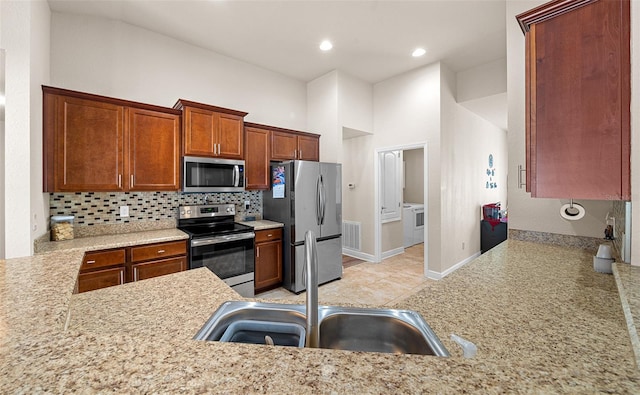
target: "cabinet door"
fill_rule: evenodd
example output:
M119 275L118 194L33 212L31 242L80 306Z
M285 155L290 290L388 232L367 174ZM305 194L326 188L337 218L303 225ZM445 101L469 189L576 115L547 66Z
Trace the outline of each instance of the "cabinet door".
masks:
M271 141L271 160L293 160L297 159L297 136L294 134L282 132L273 131Z
M560 10L552 5L518 16L522 23L530 28L527 34L527 118L528 125L527 142L529 186L533 197L552 198L574 198L604 200L622 200L630 197L629 165L630 152L629 99L630 93L629 30L629 1L593 1L570 10ZM575 2L566 2L568 7L573 7Z
M298 136L298 159L303 160L315 161L319 161L319 137Z
M78 292L85 292L112 286L123 284L125 281L125 269L123 265L119 267L110 268L84 273L79 273L77 282Z
M161 260L152 261L141 263L132 264L132 280L137 281L165 275L180 272L186 270L186 256L178 257Z
M214 157L214 150L216 127L216 120L215 114L211 111L196 108L186 107L183 112L184 118L184 145L185 155L207 156Z
M55 104L55 127L54 138L56 150L54 154L54 191L124 191L123 177L124 173L124 107L112 104L62 96L57 96Z
M250 189L257 190L261 189L265 190L270 188L270 174L269 158L270 142L268 130L250 127L247 127L245 131L245 142L246 148L245 163L246 189Z
M230 159L243 159L243 117L229 114L221 114L218 115L218 127L217 142L218 146L217 151L217 156Z
M178 115L169 114L153 111L132 108L128 110L129 128L129 175L127 181L130 190L147 190L158 191L179 189L179 180L180 156L179 152L180 120Z
M268 288L272 288L278 285L282 282L282 240L256 244L255 278L255 290L265 290Z

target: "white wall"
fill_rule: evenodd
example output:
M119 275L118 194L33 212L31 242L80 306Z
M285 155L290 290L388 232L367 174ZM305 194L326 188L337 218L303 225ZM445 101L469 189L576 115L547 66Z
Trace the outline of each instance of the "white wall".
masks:
M51 31L51 82L53 86L170 107L180 98L248 112L247 121L293 129L304 130L306 126L306 84L302 82L156 33L121 22L101 18L53 13Z
M507 81L506 77L507 69L507 61L505 57L491 62L462 71L457 73L457 77L456 98L458 103L503 93L507 91Z
M48 82L49 72L49 27L50 15L47 3L43 1L32 1L28 2L2 2L0 46L6 50L6 101L4 154L5 182L5 209L4 216L5 224L4 237L6 258L10 258L31 255L33 247L33 240L46 231L46 212L45 197L42 193L42 102L40 85Z
M440 220L442 236L442 252L440 273L480 252L480 207L484 204L502 201L503 207L507 207L507 139L506 132L460 105L456 101L456 75L443 64L441 71L441 169L442 176L441 187L442 214ZM497 183L497 188L486 188L486 184L489 180L487 173L489 166L489 155L493 155L493 169L496 175L491 177L491 182Z
M338 71L333 71L312 81L307 84L307 130L321 135L320 144L320 160L324 162L332 162L337 163L341 162L342 156L342 131L339 117L338 102Z
M439 222L440 214L440 69L440 63L435 63L383 81L374 85L373 106L374 110L373 123L374 128L373 149L395 147L428 142L427 152L429 193L427 206L429 222L428 227L428 256L430 269L439 268L440 258L440 239L441 231ZM402 222L384 223L382 227L383 252L402 246ZM369 217L362 220L372 224L375 213L373 180L374 174L373 169L374 151L370 151L368 163L364 164L371 178L371 189L362 191L357 198L360 204L369 205Z
M525 165L525 85L524 36L515 18L516 15L546 2L545 0L507 0L507 64L509 109L508 110L508 128L509 172L510 176L508 181L509 219L509 228L514 229L537 231L571 235L595 237L603 237L606 225L604 220L606 213L612 210L612 203L601 201L579 201L585 208L587 213L585 217L578 221L568 221L561 218L559 214L561 205L569 202L569 199L563 200L531 198L524 188L519 190L517 183L518 179L517 174L518 165Z
M403 201L409 203L419 203L424 204L424 149L412 149L403 151L404 169L404 178Z
M345 127L371 133L373 129L373 85L340 71L338 72L339 100L339 108L341 121L341 125Z

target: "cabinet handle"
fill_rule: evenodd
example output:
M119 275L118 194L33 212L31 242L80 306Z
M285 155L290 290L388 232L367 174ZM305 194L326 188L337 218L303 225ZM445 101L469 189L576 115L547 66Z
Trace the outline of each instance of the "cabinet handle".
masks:
M89 264L93 264L97 262L94 260L90 260L85 263Z
M524 171L526 175L526 169L524 169L522 165L518 165L518 188L521 189L522 189L523 186L526 186L526 180L524 183L522 180L522 174Z
M255 257L259 258L259 253L260 249L258 248L257 247L256 252L257 256Z
M159 251L156 253L161 254L165 253L165 250L157 250Z
M134 177L133 173L130 177L130 187L133 187L134 185Z
M137 268L133 268L133 281L138 281L138 270Z
M121 188L122 186L122 176L120 173L118 176L118 188Z
M124 271L121 271L120 274L120 284L124 284L125 280L124 282Z
M266 235L269 237L270 237L274 236L271 234Z
M294 158L298 159L296 158L298 158L297 149L294 149Z
M221 146L219 142L218 145L218 155L221 155Z
M299 158L302 159L303 153L302 155L302 150L299 150Z

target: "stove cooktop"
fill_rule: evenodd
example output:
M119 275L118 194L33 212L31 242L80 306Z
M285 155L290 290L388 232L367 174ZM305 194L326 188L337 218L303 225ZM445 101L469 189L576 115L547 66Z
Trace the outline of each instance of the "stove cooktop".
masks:
M218 222L214 223L192 225L178 226L179 229L189 234L192 238L214 236L248 232L253 231L253 228L249 226L240 224L233 222Z

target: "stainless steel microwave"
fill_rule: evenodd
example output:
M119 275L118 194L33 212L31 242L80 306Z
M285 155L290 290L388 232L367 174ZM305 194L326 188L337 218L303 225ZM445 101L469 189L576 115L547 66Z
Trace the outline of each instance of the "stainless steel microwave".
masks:
M242 160L234 160L187 156L183 156L183 186L182 190L185 192L239 192L245 190L244 175L245 162Z

